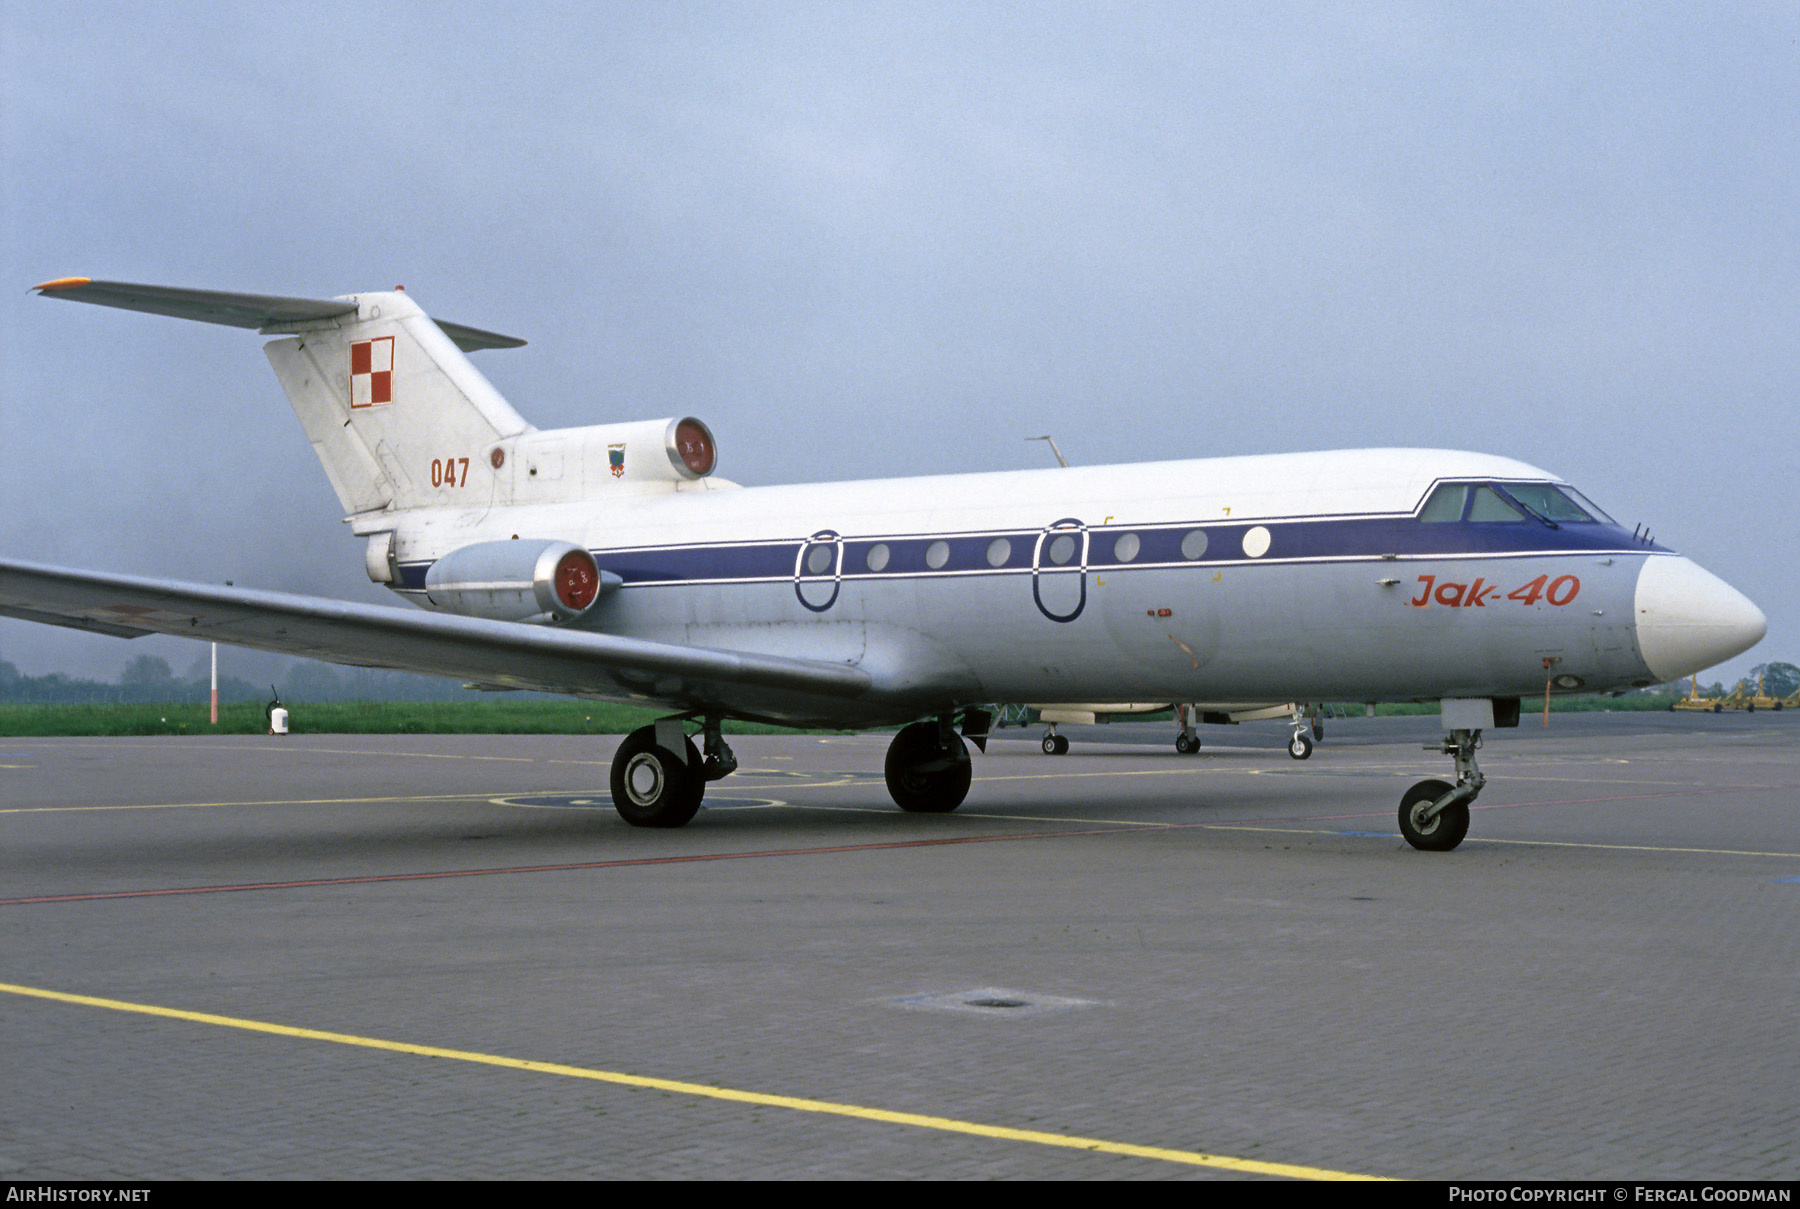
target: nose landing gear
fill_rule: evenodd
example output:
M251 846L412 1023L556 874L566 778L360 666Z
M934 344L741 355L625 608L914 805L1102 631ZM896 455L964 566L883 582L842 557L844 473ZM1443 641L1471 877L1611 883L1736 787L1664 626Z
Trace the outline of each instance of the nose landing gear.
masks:
M1437 744L1427 744L1424 749L1454 756L1457 782L1454 786L1437 779L1425 780L1414 785L1402 798L1398 815L1401 834L1415 848L1428 851L1448 851L1459 845L1466 835L1470 822L1469 808L1486 782L1477 764L1475 753L1480 744L1480 730L1457 729Z

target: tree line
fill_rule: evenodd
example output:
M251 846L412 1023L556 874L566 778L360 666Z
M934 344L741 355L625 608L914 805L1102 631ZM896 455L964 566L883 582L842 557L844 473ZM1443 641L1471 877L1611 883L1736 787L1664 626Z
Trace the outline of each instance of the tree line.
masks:
M451 701L487 698L493 695L464 689L457 681L381 669L339 668L309 660L295 661L275 684L256 684L235 676L221 676L218 686L221 702L266 701L276 692L284 702L369 701ZM13 663L0 659L0 704L207 703L210 692L210 676L201 659L185 677L176 675L166 659L145 654L128 661L115 682L77 678L59 672L38 676L23 675Z

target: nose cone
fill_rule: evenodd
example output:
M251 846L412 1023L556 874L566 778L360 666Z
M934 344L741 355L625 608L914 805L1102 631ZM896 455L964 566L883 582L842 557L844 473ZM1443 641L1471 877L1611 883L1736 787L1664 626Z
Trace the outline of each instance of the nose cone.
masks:
M1654 556L1646 558L1638 580L1635 596L1636 631L1642 659L1658 681L1672 681L1720 663L1754 646L1766 633L1767 621L1760 609L1730 585L1683 557Z

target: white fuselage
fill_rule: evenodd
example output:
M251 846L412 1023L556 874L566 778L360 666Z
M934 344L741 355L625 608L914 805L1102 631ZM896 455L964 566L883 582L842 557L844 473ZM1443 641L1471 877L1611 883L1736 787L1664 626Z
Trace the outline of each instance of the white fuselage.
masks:
M1414 514L1437 482L1555 481L1555 476L1510 459L1440 450L1364 450L758 488L713 483L584 485L588 498L569 502L422 509L395 529L401 592L427 606L422 573L433 560L472 542L556 536L581 545L624 584L577 624L628 637L855 664L869 670L884 690L853 708L851 721L892 721L984 701L1361 699L1519 696L1543 691L1547 678L1569 691L1614 690L1666 680L1689 669L1647 664L1638 628L1675 602L1639 599L1646 564L1684 559L1608 524L1425 525ZM789 720L830 720L774 696L732 711Z

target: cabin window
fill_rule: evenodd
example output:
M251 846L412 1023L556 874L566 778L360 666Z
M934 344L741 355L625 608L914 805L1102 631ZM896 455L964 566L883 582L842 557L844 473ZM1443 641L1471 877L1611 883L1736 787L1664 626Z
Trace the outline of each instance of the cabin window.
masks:
M890 548L884 543L877 543L869 548L866 555L866 564L869 571L874 572L882 572L887 566L890 559Z
M1009 539L1002 537L994 539L987 547L986 557L989 565L997 568L1003 566L1010 560L1011 552L1011 543Z
M1132 561L1138 556L1141 544L1140 539L1135 533L1127 533L1120 536L1114 544L1113 551L1113 558L1120 563L1128 563Z
M1183 537L1180 546L1180 552L1185 559L1196 560L1204 555L1208 546L1208 539L1205 530L1196 529L1189 532Z
M806 568L808 573L816 575L823 574L831 569L834 558L834 550L831 544L827 543L816 544L808 554L806 560Z
M943 568L949 559L950 549L947 541L939 540L931 543L928 547L925 554L925 560L928 567L934 570Z
M1048 546L1047 555L1050 562L1057 565L1067 564L1074 556L1076 548L1075 538L1067 534L1063 534L1052 539Z
M1502 522L1516 522L1526 519L1518 510L1504 500L1490 487L1483 486L1475 488L1469 510L1468 521L1481 523Z

